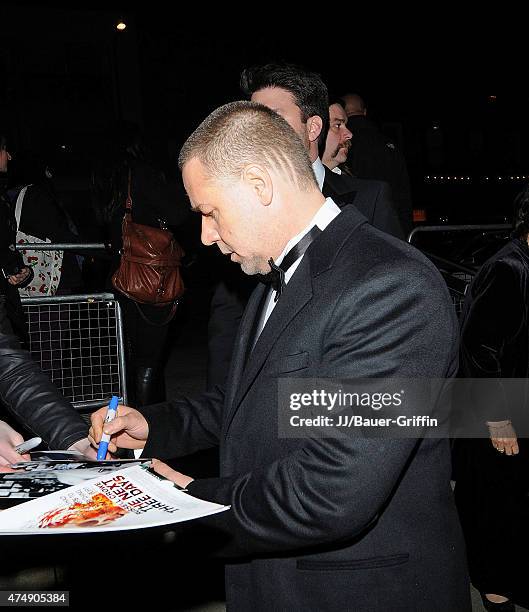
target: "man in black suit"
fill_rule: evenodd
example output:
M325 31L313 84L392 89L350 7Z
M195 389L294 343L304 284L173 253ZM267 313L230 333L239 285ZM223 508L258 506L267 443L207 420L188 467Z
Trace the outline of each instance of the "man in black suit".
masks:
M318 187L305 150L289 125L269 108L250 102L235 102L217 109L199 126L181 150L179 164L193 209L202 215L202 242L216 245L249 275L282 269L283 281L269 288L262 284L253 294L241 322L227 386L193 400L185 398L136 410L126 407L105 429L116 445L143 450L145 456L172 457L220 444L221 477L195 480L157 462L155 468L194 496L232 506L211 521L227 538L225 550L238 557L226 567L227 604L229 610L384 611L466 611L470 606L463 542L450 487L449 443L446 439L375 436L280 437L277 421L285 407L278 397L279 381L289 378L442 378L456 374L458 327L446 287L435 267L413 247L372 227L354 207L339 208L331 198L325 198ZM106 412L103 408L92 416L91 438L99 442Z
M382 181L360 179L353 176L346 164L349 149L352 142L352 133L347 127L347 117L341 99L331 99L329 106L329 126L326 136L325 147L322 157L322 161L325 168L325 179L322 191L326 197L331 197L338 203L351 200L351 194L355 194L354 204L366 217L372 225L399 237L403 237L393 206L388 204L391 200L391 190L388 184Z
M241 89L245 96L274 110L288 122L301 139L308 153L319 186L325 196L332 197L339 207L352 204L365 216L369 223L381 230L400 238L404 237L391 201L389 185L380 181L371 181L336 175L324 166L319 156L319 151L324 149L329 115L329 102L327 88L318 74L290 64L268 64L245 69L241 75ZM230 364L236 332L249 296L256 282L245 280L239 270L220 264L219 269L219 278L212 298L208 331L208 353L207 384L208 390L225 382Z

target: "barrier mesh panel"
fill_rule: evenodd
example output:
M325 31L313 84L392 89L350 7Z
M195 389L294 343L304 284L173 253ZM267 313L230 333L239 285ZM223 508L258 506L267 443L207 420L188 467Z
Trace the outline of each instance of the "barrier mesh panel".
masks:
M23 304L29 327L30 353L61 391L66 398L74 404L101 400L102 403L114 394L122 394L122 386L120 380L117 305L115 301L92 301L62 301L55 303Z

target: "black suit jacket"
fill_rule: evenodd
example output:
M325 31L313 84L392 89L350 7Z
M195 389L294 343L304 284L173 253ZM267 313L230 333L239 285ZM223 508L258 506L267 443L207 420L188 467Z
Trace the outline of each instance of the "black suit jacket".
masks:
M404 239L405 237L392 201L390 186L385 181L369 180L356 178L343 173L339 175L325 167L325 179L323 185L322 192L325 197L331 197L338 206L342 207L352 203L366 218L371 225L396 237Z
M287 438L278 436L278 379L285 377L324 378L396 377L433 378L454 375L457 367L457 324L445 283L433 265L411 246L371 227L353 207L347 207L310 246L274 309L246 363L254 322L265 287L259 286L252 295L241 322L227 386L193 401L185 398L141 409L148 421L150 434L144 452L146 456L170 457L220 443L221 477L194 481L188 488L192 495L230 505L232 509L218 515L213 521L228 536L230 549L241 557L226 568L228 608L234 610L393 611L468 610L470 606L462 537L452 498L448 441L444 439L391 439L387 437Z
M212 297L208 327L208 349L207 388L212 389L217 385L225 383L233 350L233 344L240 321L249 296L257 284L256 280L245 275L238 267L227 260L218 266L218 279ZM338 206L353 205L360 211L373 226L399 238L404 238L391 201L390 190L387 184L381 181L376 181L357 179L344 174L338 175L325 168L325 177L322 192L325 197L331 197Z

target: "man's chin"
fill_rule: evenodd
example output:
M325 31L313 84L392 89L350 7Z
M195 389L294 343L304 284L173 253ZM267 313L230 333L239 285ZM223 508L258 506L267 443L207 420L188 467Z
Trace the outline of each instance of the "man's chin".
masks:
M266 263L266 269L260 269L264 267L256 262L252 261L243 261L239 260L238 264L239 263L242 271L246 274L251 276L259 274L267 274L270 270L270 266Z
M242 262L240 264L242 272L246 274L251 276L260 273L255 268L255 266L244 264L246 263Z

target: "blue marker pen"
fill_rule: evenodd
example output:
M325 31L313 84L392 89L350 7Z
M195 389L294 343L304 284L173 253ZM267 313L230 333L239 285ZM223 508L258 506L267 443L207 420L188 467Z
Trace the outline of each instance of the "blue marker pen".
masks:
M103 433L101 439L99 443L97 455L97 460L104 460L106 457L108 449L108 444L110 440L110 435ZM115 417L117 413L118 404L119 398L118 396L112 396L109 405L104 423L108 423L112 421Z

